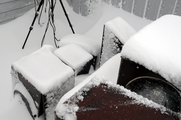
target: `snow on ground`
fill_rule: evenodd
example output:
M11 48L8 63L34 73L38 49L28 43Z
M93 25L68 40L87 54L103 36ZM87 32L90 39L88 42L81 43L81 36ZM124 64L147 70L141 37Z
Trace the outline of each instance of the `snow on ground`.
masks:
M41 19L42 27L35 22L34 27L29 37L26 45L24 50L21 49L24 41L29 30L30 25L34 17L34 8L27 13L21 17L18 18L8 23L0 25L0 34L1 38L0 43L0 57L1 55L0 64L0 71L1 75L0 77L1 81L0 88L0 97L1 95L0 104L0 119L2 120L6 119L7 120L12 120L16 119L21 120L27 120L31 119L31 117L25 109L23 103L21 103L16 99L12 101L12 94L11 96L12 88L12 84L10 70L11 64L16 61L40 48L41 39L42 39L46 25L42 23L47 19L45 20L46 16L42 16L42 21ZM124 19L129 24L137 31L152 21L147 20L143 18L140 18L132 14L110 5L103 4L102 3L97 12L87 17L82 16L73 12L71 8L64 2L65 7L69 14L69 18L73 24L75 32L81 34L85 34L83 35L89 36L98 40L101 42L102 38L103 25L108 21L113 19L118 16ZM67 22L62 9L58 2L55 11L55 22L57 29L57 38L61 38L64 36L72 33ZM52 31L50 26L48 32L45 38L45 44L54 45ZM84 76L80 77L84 79ZM9 113L5 113L6 110ZM41 120L44 118L38 118Z

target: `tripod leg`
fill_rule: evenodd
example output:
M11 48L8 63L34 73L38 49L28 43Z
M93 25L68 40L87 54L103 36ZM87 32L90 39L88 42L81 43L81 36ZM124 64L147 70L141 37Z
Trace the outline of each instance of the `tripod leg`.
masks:
M53 0L51 0L51 8L52 20L54 23L54 7Z
M44 2L44 0L41 0L41 1L35 14L35 16L29 29L29 31L26 38L22 47L23 50L25 46L28 38L29 37L31 30L32 32L33 26L34 24L36 19L39 14L40 9Z
M74 35L75 33L73 27L70 21L66 11L64 6L62 0L59 0L63 10L66 17L68 21L70 27L73 33Z

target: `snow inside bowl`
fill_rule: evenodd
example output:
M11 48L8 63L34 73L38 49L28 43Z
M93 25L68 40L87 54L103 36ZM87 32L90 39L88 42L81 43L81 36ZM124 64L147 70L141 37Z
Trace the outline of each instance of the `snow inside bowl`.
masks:
M181 63L180 65L181 57L181 52L180 54L181 49L180 44L181 46L181 33L180 35L181 27L181 18L180 16L172 15L166 15L161 17L155 21L146 26L131 37L130 38L124 45L122 49L121 56L121 61L119 75L118 80L118 84L123 85L125 86L129 81L138 77L143 76L149 76L159 78L164 80L172 84L180 90L181 90Z
M72 68L66 65L53 54L54 49L52 46L48 45L44 45L42 48L25 57L24 57L17 61L13 63L11 69L12 77L14 85L15 87L15 84L22 84L27 90L31 96L33 100L34 106L36 106L37 110L36 112L32 111L31 106L29 106L30 114L34 113L36 115L31 115L34 116L38 116L38 117L44 113L45 117L45 119L52 120L53 116L53 112L56 105L61 97L67 92L74 87L75 80L74 77L74 72ZM19 91L19 92L24 93L23 91ZM28 95L23 95L26 96Z
M135 92L140 95L153 101L166 107L167 108L176 112L180 112L181 108L181 97L178 90L172 85L165 81L161 79L156 78L152 77L144 76L143 77L139 77L132 80L126 85L126 88L131 90L131 91Z
M114 85L107 81L103 78L99 76L96 76L83 86L80 84L74 88L62 97L57 106L55 110L55 120L132 120L130 119L139 120L156 120L154 119L161 120L179 120L179 118L180 114L174 112L168 109L163 106L153 102L127 89L122 86L116 85Z

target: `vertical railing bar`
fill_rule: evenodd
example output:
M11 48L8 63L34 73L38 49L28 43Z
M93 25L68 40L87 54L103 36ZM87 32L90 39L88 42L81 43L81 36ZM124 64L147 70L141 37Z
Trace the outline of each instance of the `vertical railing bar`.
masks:
M163 0L161 0L158 11L156 19L159 18L160 13L161 11Z
M172 14L175 14L175 11L177 6L178 0L176 0L173 8Z

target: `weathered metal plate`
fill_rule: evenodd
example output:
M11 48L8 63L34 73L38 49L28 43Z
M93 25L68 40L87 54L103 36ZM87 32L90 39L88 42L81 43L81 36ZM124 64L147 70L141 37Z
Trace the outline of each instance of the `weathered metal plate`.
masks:
M174 114L170 111L166 109L164 113L161 109L162 108L156 108L147 105L137 99L133 98L135 97L130 97L121 87L117 88L109 85L107 84L101 83L101 84L91 88L79 92L79 95L75 94L66 101L64 103L62 106L69 106L66 108L73 109L71 105L75 105L79 108L78 109L74 114L75 115L77 120L156 120L154 119L161 120L179 120L178 114ZM58 117L55 113L55 120L62 120L66 117L63 115ZM83 100L79 100L77 96L81 96L80 95L83 96Z

